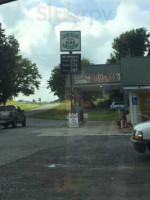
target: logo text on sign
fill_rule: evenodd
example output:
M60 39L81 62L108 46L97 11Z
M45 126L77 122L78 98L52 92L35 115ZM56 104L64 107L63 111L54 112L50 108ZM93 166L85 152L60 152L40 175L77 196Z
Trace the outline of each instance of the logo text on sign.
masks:
M60 46L61 52L72 51L81 51L81 31L61 31L60 34Z

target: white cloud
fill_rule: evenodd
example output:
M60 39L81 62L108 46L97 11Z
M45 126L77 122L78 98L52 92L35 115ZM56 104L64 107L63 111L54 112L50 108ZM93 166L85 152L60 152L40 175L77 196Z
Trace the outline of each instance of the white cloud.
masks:
M22 54L28 57L32 60L37 63L40 72L43 74L42 87L46 87L47 81L50 75L51 69L55 66L59 64L60 60L60 51L59 47L60 31L63 30L82 30L82 56L86 57L93 61L95 64L105 63L111 52L112 51L111 46L113 39L123 32L129 30L133 28L145 27L150 31L150 26L149 22L150 16L150 11L141 9L141 3L134 0L132 2L127 0L126 2L121 2L117 8L116 15L114 19L101 22L90 17L76 15L67 10L67 8L60 8L53 6L49 6L43 3L37 5L29 9L19 3L13 3L0 8L0 18L4 27L6 28L8 34L14 34L19 41ZM36 95L36 97L42 94L47 101L50 97L51 98L46 89L41 89ZM142 5L150 5L147 0L144 1L147 3Z

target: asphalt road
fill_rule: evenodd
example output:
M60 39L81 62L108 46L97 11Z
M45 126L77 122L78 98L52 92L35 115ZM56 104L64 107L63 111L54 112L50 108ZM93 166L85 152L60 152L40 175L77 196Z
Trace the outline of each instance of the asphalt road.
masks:
M19 127L16 129L0 129L0 200L71 200L75 199L84 200L124 200L128 199L137 200L148 200L150 196L150 153L139 154L134 151L130 142L130 135L111 135L106 132L105 134L94 134L89 136L85 135L71 136L66 135L58 136L52 136L48 134L50 136L40 136L39 132L54 132L56 128L62 130L66 122L64 121L45 121L36 119L28 118L28 126L25 128Z
M61 104L59 103L54 103L52 104L47 104L39 108L34 109L30 110L29 110L25 112L26 116L31 116L35 114L38 114L49 109L51 109L56 107Z

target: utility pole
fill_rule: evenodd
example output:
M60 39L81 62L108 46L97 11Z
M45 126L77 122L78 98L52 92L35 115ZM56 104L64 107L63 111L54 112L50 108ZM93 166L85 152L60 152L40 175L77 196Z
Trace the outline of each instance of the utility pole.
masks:
M71 96L71 113L73 113L73 90L72 77L72 64L70 67L70 82ZM69 54L72 55L72 51L70 51Z

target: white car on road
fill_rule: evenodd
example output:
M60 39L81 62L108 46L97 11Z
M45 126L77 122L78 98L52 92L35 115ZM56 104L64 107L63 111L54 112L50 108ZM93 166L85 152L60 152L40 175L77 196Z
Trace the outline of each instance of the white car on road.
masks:
M136 150L137 151L141 153L147 152L145 151L148 150L150 151L150 121L146 121L148 122L141 123L135 126L134 126L132 134L131 140L134 146L134 147Z

